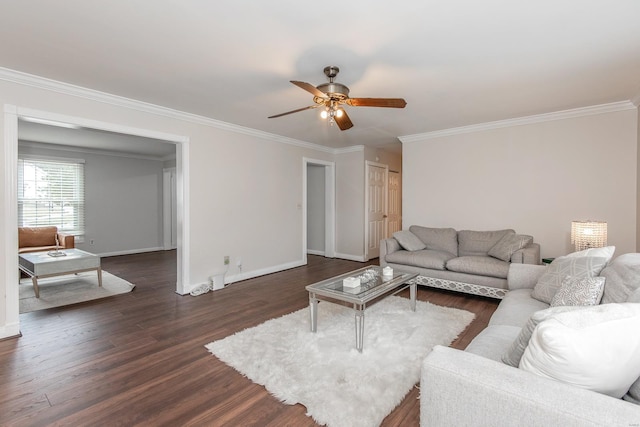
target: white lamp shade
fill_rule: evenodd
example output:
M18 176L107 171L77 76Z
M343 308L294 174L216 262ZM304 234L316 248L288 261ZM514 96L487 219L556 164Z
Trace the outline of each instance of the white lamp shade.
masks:
M571 243L575 245L575 250L579 251L590 248L597 248L607 246L607 223L603 221L595 221L587 220L585 221L572 221L571 226Z

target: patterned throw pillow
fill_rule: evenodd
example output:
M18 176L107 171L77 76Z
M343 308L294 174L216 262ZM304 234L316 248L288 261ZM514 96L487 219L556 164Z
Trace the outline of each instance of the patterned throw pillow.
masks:
M509 262L513 253L529 245L533 240L533 236L514 234L506 234L488 251L488 255L504 261Z
M605 277L596 277L576 278L568 275L562 282L561 288L555 294L551 302L550 306L586 306L599 304L602 298L605 282Z
M607 262L610 261L614 254L615 250L615 246L606 246L608 247L595 248L591 248L576 252L574 252L564 256L565 257L581 257L585 256L598 257L604 257L608 259Z
M593 277L598 276L607 263L609 258L601 257L594 257L586 256L584 257L563 257L557 258L548 266L546 271L538 281L533 290L531 296L540 301L550 304L555 294L562 287L562 282L566 276L571 276L578 279L588 277Z

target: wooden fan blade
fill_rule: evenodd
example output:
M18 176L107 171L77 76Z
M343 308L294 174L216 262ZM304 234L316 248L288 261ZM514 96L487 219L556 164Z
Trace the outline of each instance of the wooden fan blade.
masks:
M298 109L275 115L267 117L270 118L275 118L294 113L300 112L305 110L317 108L317 107L321 105L318 104L316 105L314 105Z
M406 105L406 101L401 98L350 98L346 100L346 104L353 106L381 107L398 108L404 108Z
M328 99L328 95L318 89L314 86L309 83L298 81L290 81L290 82L299 87L307 91L313 95L324 99Z
M334 119L340 129L343 131L353 127L353 124L349 117L344 109L341 108L340 111L342 111L342 115L339 117L334 115Z

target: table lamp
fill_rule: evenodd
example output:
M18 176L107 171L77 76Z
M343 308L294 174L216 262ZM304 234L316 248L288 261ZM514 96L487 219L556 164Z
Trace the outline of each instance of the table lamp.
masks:
M585 221L572 221L571 226L571 243L575 245L575 250L579 251L591 248L597 248L607 246L607 223L603 221L597 221L587 220Z

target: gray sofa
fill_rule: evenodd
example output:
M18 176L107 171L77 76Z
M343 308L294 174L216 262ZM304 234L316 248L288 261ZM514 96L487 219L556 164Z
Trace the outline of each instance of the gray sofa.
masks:
M418 273L417 284L502 299L507 293L507 276L510 263L540 264L540 248L531 236L516 234L514 230L509 229L493 231L456 230L452 228L432 228L413 225L407 230L395 233L393 238L382 240L380 246L380 265Z
M541 376L507 364L504 360L532 315L540 316L549 304L534 298L536 285L550 267L511 264L508 276L509 292L500 303L486 328L462 351L438 345L423 362L421 377L420 426L597 426L629 426L640 425L640 405L637 399L640 388L640 379L636 380L627 395L620 399ZM600 307L609 303L640 302L640 254L626 254L612 260L598 275L605 278L604 293ZM583 311L584 307L559 307Z

